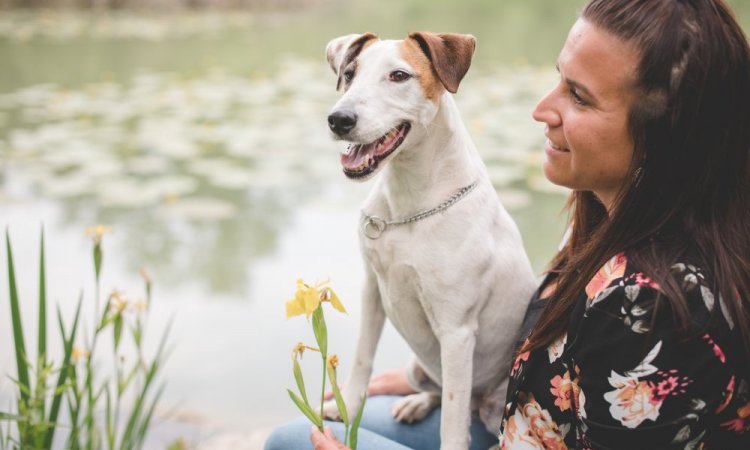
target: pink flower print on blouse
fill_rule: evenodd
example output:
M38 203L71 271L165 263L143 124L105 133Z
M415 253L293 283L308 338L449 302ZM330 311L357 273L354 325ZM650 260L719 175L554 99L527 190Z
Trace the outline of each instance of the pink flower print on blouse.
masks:
M615 390L605 393L604 397L610 404L610 414L628 428L636 428L646 419L654 421L658 419L661 406L667 397L685 394L687 387L693 381L687 377L679 375L676 369L660 370L652 364L660 352L663 341L659 341L643 360L633 369L622 374L612 371L609 380L610 384ZM648 381L639 379L648 376L656 379Z
M593 299L616 279L620 278L624 275L627 262L627 260L624 253L620 253L609 260L597 273L589 282L585 289L587 295L589 299Z
M563 376L557 375L550 381L551 386L550 391L553 396L557 397L555 400L555 404L562 412L571 408L571 402L574 401L579 394L580 390L577 383L577 379L573 380L570 380L569 371L566 371Z
M660 382L655 383L655 398L664 399L675 390L679 387L679 378L675 376L668 376Z
M656 390L652 384L646 381L640 381L636 378L630 377L624 377L614 372L610 378L610 384L617 389L604 394L604 398L610 403L610 413L614 419L619 420L624 427L635 428L647 419L654 421L658 419L663 399L656 395Z
M511 376L516 376L519 371L521 364L529 359L530 353L531 352L527 351L522 353L515 359L514 364L511 371Z
M735 377L733 374L724 392L724 400L720 406L716 410L716 414L718 414L725 410L730 403L733 397L735 386Z
M533 394L528 394L528 398L524 393L519 392L519 400L520 404L513 415L507 420L505 430L501 438L500 448L509 450L513 449L544 450L567 450L564 440L564 435L558 427L547 410L543 409L534 398Z
M671 395L675 396L678 395L685 394L687 388L693 381L688 377L679 375L678 371L674 369L667 371L658 370L655 375L661 381L650 381L649 383L656 389L655 394L657 399L662 400Z
M726 427L731 430L738 433L743 434L750 431L750 402L737 409L737 415L738 417L729 421L722 423L721 426Z
M621 422L624 427L635 428L647 419L656 421L665 396L658 395L658 387L647 381L638 380L639 378L655 374L659 369L652 364L659 353L663 342L659 341L640 363L633 369L622 374L612 371L609 380L610 385L615 389L604 394L604 398L610 405L609 411L613 418ZM671 392L669 385L663 385L662 394L667 391Z
M722 363L726 363L726 358L724 353L721 349L714 341L707 332L705 335L704 333L703 339L707 341L709 345L713 346L713 352Z
M656 290L660 289L658 283L654 282L651 278L641 273L637 273L633 275L633 276L637 285L641 287L649 287Z

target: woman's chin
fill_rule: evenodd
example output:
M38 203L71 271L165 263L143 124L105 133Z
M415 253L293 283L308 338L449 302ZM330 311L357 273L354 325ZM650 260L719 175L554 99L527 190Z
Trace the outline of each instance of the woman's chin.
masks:
M545 162L543 166L543 173L546 179L551 183L557 186L572 189L571 183L569 183L568 177L566 177L561 174L552 167L550 167L549 163Z

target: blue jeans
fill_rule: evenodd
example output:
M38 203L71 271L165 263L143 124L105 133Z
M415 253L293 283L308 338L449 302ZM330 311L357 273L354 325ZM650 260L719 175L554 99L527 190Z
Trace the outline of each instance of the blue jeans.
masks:
M413 424L398 423L391 415L391 407L400 396L374 396L367 399L358 435L358 450L438 450L440 446L440 426L441 408L436 408L423 420ZM309 436L312 424L306 418L302 417L277 427L269 437L263 450L299 450L312 449ZM471 440L470 450L486 450L498 442L497 436L490 433L476 415L472 417L470 430ZM326 426L330 426L340 441L343 441L344 428L343 423L326 421Z

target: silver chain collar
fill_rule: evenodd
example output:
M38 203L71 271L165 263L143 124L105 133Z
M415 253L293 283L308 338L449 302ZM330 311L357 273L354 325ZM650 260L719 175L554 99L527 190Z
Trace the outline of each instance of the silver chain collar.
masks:
M456 203L470 193L478 185L478 180L460 189L448 199L439 205L429 210L423 211L405 219L400 220L388 221L374 215L368 215L362 211L362 231L365 236L370 239L378 239L386 229L387 227L392 226L402 225L419 221L444 210Z

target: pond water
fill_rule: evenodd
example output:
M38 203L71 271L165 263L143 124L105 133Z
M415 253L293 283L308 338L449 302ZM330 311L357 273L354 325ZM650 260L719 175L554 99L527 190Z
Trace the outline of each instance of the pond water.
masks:
M335 80L322 55L327 40L340 35L367 30L395 39L419 29L473 33L479 42L473 65L455 100L488 167L499 196L518 224L537 274L552 254L562 233L565 192L549 184L540 174L542 127L529 118L536 101L558 78L552 65L581 2L565 0L448 2L420 0L356 2L328 1L294 11L254 13L186 13L169 15L18 12L0 14L0 156L0 201L3 223L11 233L26 320L34 318L39 228L45 228L49 295L69 318L81 288L88 306L94 301L90 239L83 229L100 222L113 227L104 238L105 259L102 292L121 289L134 298L142 295L138 269L145 267L155 284L149 339L154 342L172 319L172 353L162 377L168 382L160 411L187 422L233 431L264 430L297 414L284 390L293 385L289 355L296 341L314 342L305 319L284 320L284 302L293 295L296 279L329 280L349 310L348 316L329 314L330 346L341 357L343 374L348 372L358 328L362 271L357 242L358 207L373 183L352 184L339 172L338 153L342 144L330 140L324 118L336 99ZM7 300L7 281L0 281L0 371L15 373ZM376 371L404 364L409 353L391 327L386 329L376 361ZM746 30L750 21L750 2L732 2ZM316 361L306 358L304 367L312 385L319 380ZM0 382L0 399L5 405L13 387L5 377Z

